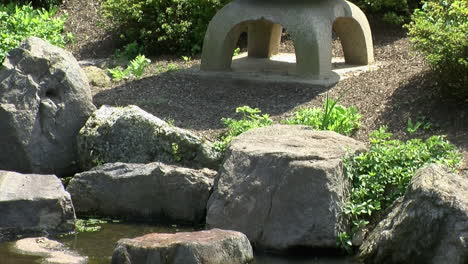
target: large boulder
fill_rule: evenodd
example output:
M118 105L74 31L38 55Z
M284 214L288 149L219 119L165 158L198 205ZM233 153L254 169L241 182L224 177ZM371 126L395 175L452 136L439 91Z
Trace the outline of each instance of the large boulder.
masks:
M115 163L96 167L90 171L76 174L70 182L67 188L71 195L77 212L85 214L120 217L139 220L170 220L182 222L198 223L204 220L207 200L208 200L216 172L208 169L198 170L167 165L161 163L135 164Z
M468 263L468 175L459 175L452 173L441 165L431 164L417 171L411 182L407 191L401 201L395 203L389 214L375 228L361 246L359 256L365 263L400 263L455 264L463 264Z
M196 232L187 232L172 234L162 234L154 233L131 239L122 239L118 241L112 257L112 264L136 264L143 263L166 264L246 264L253 260L253 253L252 248L247 238L244 234L238 232L216 229Z
M56 234L74 231L75 214L70 195L65 191L61 182L55 175L48 175L21 174L15 172L0 171L0 241L12 239L19 235Z
M119 107L101 106L89 119L80 131L78 139L78 147L82 166L87 169L101 163L119 162L134 163L147 163L156 161L160 162L181 164L188 167L200 168L204 167L216 169L219 163L220 155L214 151L211 144L185 130L171 126L164 121L144 111L136 106Z
M206 222L208 226L239 231L247 235L250 241L256 246L276 250L283 250L294 247L335 247L338 234L347 230L347 222L344 217L343 208L348 198L350 184L344 175L341 160L345 155L364 150L364 144L347 137L328 131L314 131L310 127L302 126L275 125L249 131L237 137L227 150L225 160L217 179L213 193L208 202Z
M60 175L71 174L77 171L76 135L87 119L95 109L87 79L84 73L71 53L35 37L29 37L18 48L9 52L0 71L0 144L2 148L0 155L0 169L30 173L55 174Z

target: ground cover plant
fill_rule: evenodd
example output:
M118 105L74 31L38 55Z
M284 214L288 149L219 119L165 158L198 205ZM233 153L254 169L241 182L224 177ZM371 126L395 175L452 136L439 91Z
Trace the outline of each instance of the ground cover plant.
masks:
M306 125L318 130L330 130L345 135L350 135L359 128L361 115L358 112L357 108L353 106L345 107L337 103L341 97L336 100L329 98L327 94L322 108L304 108L295 112L293 117L280 122L284 124L295 125ZM237 107L235 112L243 115L241 119L223 118L221 120L223 124L227 126L228 130L222 134L219 140L215 142L215 148L219 151L224 151L229 143L237 136L251 129L267 126L273 124L269 114L261 114L261 110L257 108L252 108L248 106Z
M350 235L344 233L340 235L340 243L347 249L351 246L350 239L353 233L366 226L377 213L391 205L395 200L403 195L416 170L429 163L441 163L454 170L460 165L461 157L456 147L447 141L445 137L439 136L432 136L425 140L419 139L412 139L405 141L391 139L392 133L387 132L387 128L383 126L378 130L374 131L369 137L370 147L368 151L344 160L345 171L352 184L351 197L345 208L345 213L350 217L352 224L352 231Z
M147 58L143 55L138 55L135 59L131 60L129 64L126 69L122 69L120 66L112 69L108 69L108 70L111 75L113 80L118 81L119 81L130 78L130 77L137 78L137 79L142 77L146 70L146 68L150 65L151 61L151 60Z
M284 124L299 125L307 125L319 130L330 130L345 135L350 135L359 128L361 115L358 112L357 108L353 106L347 107L337 104L340 99L334 100L327 95L322 108L312 107L314 108L304 108L299 110L294 113L294 116L283 121Z
M50 10L42 9L35 9L29 5L18 6L13 4L9 4L7 5L0 5L0 62L2 62L9 51L15 48L26 38L30 36L35 36L48 41L52 44L62 47L73 38L71 34L64 34L64 24L67 16L54 16L58 10L57 8L51 8Z
M220 151L224 151L227 147L230 142L237 136L249 130L256 128L272 125L273 123L268 114L261 114L261 110L257 108L252 108L248 106L242 106L236 108L236 113L242 114L242 118L238 120L230 118L222 118L222 122L227 126L228 130L221 135L220 139L214 143L216 150Z
M465 0L431 0L425 2L422 8L416 10L412 17L412 21L407 26L412 43L415 49L423 53L427 61L435 72L439 74L445 86L451 91L463 95L468 96L468 39L467 35L468 29L468 2Z

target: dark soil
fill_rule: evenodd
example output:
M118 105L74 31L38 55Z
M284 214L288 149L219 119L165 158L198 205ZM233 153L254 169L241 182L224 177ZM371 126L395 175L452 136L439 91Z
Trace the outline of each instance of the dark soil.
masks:
M200 62L198 57L187 62L176 56L164 56L152 58L153 64L146 77L138 80L116 83L108 88L93 87L94 101L98 107L104 104L120 106L134 104L155 115L166 120L172 120L176 126L191 130L201 136L213 140L224 130L220 121L221 117L235 117L235 107L243 105L260 108L264 113L269 113L276 121L291 115L293 111L303 107L321 106L326 94L334 98L345 92L346 94L340 103L347 106L355 105L362 114L362 126L353 137L366 142L370 132L385 124L396 138L405 139L412 137L426 138L432 135L446 135L449 140L460 148L465 158L461 169L468 172L468 100L444 96L443 84L438 83L421 56L412 50L404 29L380 22L378 18L370 17L376 60L385 63L381 68L341 81L333 87L326 89L305 86L273 83L265 84L249 81L237 81L189 76L174 72L166 72L162 71L171 63L184 69ZM106 31L100 24L104 23L98 14L99 6L98 1L65 0L62 8L70 14L66 29L76 34L76 42L68 47L78 59L109 57L119 45L116 37ZM410 134L406 132L408 119L415 121L419 120L431 127ZM286 37L281 48L286 51L293 51L291 43ZM334 55L341 55L339 40L334 40Z

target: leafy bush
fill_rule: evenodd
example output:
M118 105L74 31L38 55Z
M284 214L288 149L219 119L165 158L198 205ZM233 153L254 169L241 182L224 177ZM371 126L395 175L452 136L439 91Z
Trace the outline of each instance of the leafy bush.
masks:
M307 125L319 130L329 130L346 135L351 135L355 130L359 128L361 115L358 112L356 107L352 106L348 108L338 104L338 100L329 99L328 94L324 103L323 108L308 108L302 109L294 113L295 117L282 121L286 124L301 125Z
M146 68L150 65L151 61L152 60L148 59L143 55L139 55L134 59L132 60L125 70L124 71L121 67L117 67L112 69L108 69L108 70L111 75L113 80L119 81L130 77L141 78L145 72Z
M57 6L62 3L62 0L0 0L0 4L6 5L12 3L12 4L21 5L26 5L30 4L34 7L38 8L40 7L45 8L49 8L55 6Z
M2 62L9 51L17 47L26 37L35 36L44 39L55 45L63 47L72 38L72 34L63 34L66 16L54 17L57 10L56 8L52 8L48 11L44 9L33 9L30 5L18 6L11 4L4 6L0 4L0 62Z
M395 24L402 24L408 21L413 10L421 6L421 0L351 0L367 13L370 13L382 15L383 20Z
M468 94L468 32L468 2L465 0L435 0L425 2L422 8L415 11L412 17L412 21L407 26L414 48L422 52L431 66L444 80L444 84L448 85L451 91Z
M105 0L102 4L103 16L114 22L114 28L120 31L124 41L130 42L136 41L144 47L146 54L172 52L196 53L200 51L206 29L209 22L219 8L230 0Z
M220 140L215 142L215 148L219 151L224 151L229 143L237 136L249 130L256 128L268 126L273 124L273 121L270 119L268 114L261 115L261 110L257 108L252 108L248 106L244 106L236 108L236 113L242 113L242 119L237 120L230 118L221 118L222 122L228 127L228 131L221 136Z
M386 208L399 197L403 195L408 185L416 170L429 163L441 163L455 169L461 161L461 156L456 149L456 147L451 144L442 136L433 136L424 141L420 139L412 139L405 142L397 140L390 140L391 133L386 132L386 127L381 127L378 131L374 131L370 137L370 141L371 145L369 151L347 158L344 162L347 176L352 182L351 198L345 208L345 213L350 216L353 226L354 231L368 224L371 216L376 212Z

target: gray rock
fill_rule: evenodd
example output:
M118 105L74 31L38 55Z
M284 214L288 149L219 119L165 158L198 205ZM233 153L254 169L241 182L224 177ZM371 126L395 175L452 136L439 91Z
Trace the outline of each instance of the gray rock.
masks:
M60 175L71 174L77 171L76 136L90 114L95 110L86 76L71 53L50 44L38 38L29 37L18 48L13 50L8 54L0 71L0 132L0 144L2 148L0 155L0 169L29 173L56 174Z
M103 106L92 115L80 131L78 139L78 149L82 166L87 169L99 164L114 162L139 163L147 163L155 161L174 164L180 164L188 167L199 168L206 167L216 169L219 163L220 155L214 151L212 145L185 130L171 126L162 120L144 111L137 106L117 107Z
M85 66L87 67L83 67L83 69L86 74L90 84L94 86L103 87L105 87L110 86L111 82L111 78L107 75L106 71L95 66Z
M15 172L0 171L0 241L12 239L18 235L34 235L46 233L66 233L74 230L75 214L71 199L69 193L65 191L61 182L55 175L48 175L21 174Z
M255 246L278 250L284 250L295 246L318 247L336 247L336 239L339 233L347 230L347 222L344 216L343 207L348 198L350 184L343 174L341 160L346 154L364 150L364 144L347 137L328 131L313 131L310 127L300 126L275 125L249 131L237 137L231 144L226 153L226 158L217 178L213 193L209 200L206 222L208 226L239 231L245 234Z
M142 263L165 264L241 264L248 263L253 260L253 253L252 248L246 236L242 233L217 229L195 232L188 232L172 234L161 234L155 233L131 239L122 239L118 241L112 257L112 264L135 264Z
M77 212L87 214L94 214L106 216L112 216L138 220L142 219L171 220L182 222L199 223L205 218L206 204L210 194L216 172L208 169L196 170L157 163L143 164L136 164L114 163L97 167L90 171L76 174L70 182L67 188L71 195Z
M394 204L389 214L375 228L361 246L359 256L365 263L402 263L415 264L419 263L436 264L463 264L468 263L468 175L459 175L452 173L441 165L431 164L417 171L402 200Z
M88 258L81 256L77 253L69 249L61 243L44 237L35 237L33 238L27 238L19 240L15 242L14 247L15 251L21 254L28 255L39 256L43 257L41 264L83 264L88 263Z

